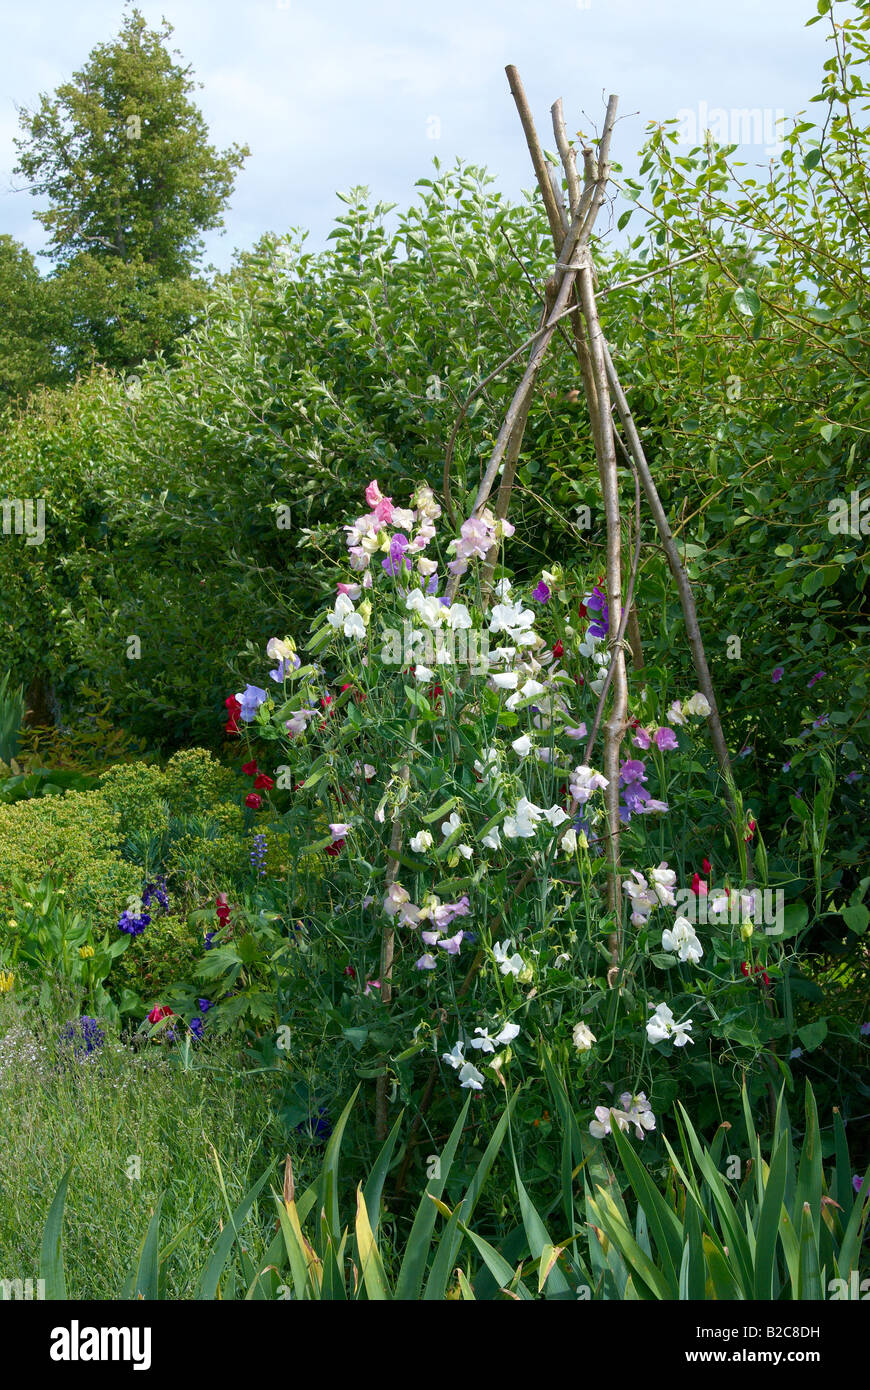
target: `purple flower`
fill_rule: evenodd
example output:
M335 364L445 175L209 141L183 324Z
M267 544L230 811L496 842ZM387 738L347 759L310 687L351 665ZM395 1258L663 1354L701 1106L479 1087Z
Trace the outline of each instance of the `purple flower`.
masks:
M248 684L244 692L236 694L236 699L240 706L240 716L244 722L248 723L252 722L260 705L267 699L266 690Z
M824 670L820 670L813 675L809 680L807 688L812 688L812 686L820 680L825 677L826 673Z
M214 931L210 931L205 934L204 947L205 950L209 950L214 949L214 938L217 933Z
M598 618L593 619L587 631L587 635L601 640L609 634L609 611L606 597L596 584L589 596L584 600L586 609L599 614Z
M134 937L142 933L146 926L150 924L151 919L149 914L144 913L137 917L130 909L124 911L118 921L118 929L122 932Z
M855 1175L852 1180L853 1189L856 1194L861 1192L863 1184L863 1178L857 1175Z
M847 774L844 779L847 783L851 784L856 782L861 779L862 773L853 770Z
M866 1035L870 1034L870 1022L862 1023L859 1030L862 1035Z
M817 728L821 727L828 722L828 714L823 714L813 722L813 728Z
M792 762L788 761L782 765L782 772L788 772L791 768L791 763Z
M412 567L410 561L405 557L404 553L409 544L408 537L401 533L396 533L391 537L389 557L382 561L382 567L389 576L396 577L403 567L408 572Z
M634 759L626 759L620 767L619 776L620 783L623 787L633 783L641 783L646 781L645 765L642 761Z
M778 666L773 669L771 676L771 681L774 683L778 683L781 679L784 673L784 667Z
M670 751L678 749L679 745L673 730L666 726L657 728L654 736L657 747L662 751Z
M200 1039L202 1038L204 1030L203 1020L198 1017L194 1017L189 1024L189 1029L195 1038Z
M644 750L648 750L651 745L650 735L642 726L638 726L634 734L633 743L638 747Z
M530 596L533 600L542 604L546 604L550 597L550 590L542 579Z
M205 998L199 998L197 1002L199 1010L204 1013L208 1011L212 1006L211 1001Z

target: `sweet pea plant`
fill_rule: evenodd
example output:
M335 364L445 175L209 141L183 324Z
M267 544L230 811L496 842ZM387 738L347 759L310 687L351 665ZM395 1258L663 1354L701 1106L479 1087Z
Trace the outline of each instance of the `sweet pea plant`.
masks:
M544 1051L557 1063L594 1136L604 1139L615 1125L643 1139L677 1092L672 1059L679 1059L699 1087L709 1076L712 1045L741 1072L770 1048L775 939L758 932L756 960L750 953L758 897L729 882L714 890L710 861L683 887L665 842L675 803L688 815L685 784L702 749L699 734L708 706L700 693L673 700L659 716L649 683L638 695L620 768L620 816L625 829L622 909L607 907L604 793L607 783L593 762L596 705L605 680L611 617L599 582L576 585L556 566L529 589L511 580L500 550L515 528L487 511L462 523L458 538L439 537L440 505L423 484L401 508L373 482L366 488L367 511L344 528L349 562L331 605L316 619L302 658L292 637L271 638L257 682L227 698L229 732L246 740L254 788L245 801L262 834L286 835L298 921L281 970L309 971L313 952L330 981L320 980L325 1026L357 1051L357 1074L378 1080L378 1123L382 1129L389 1100L417 1100L421 1061L445 1089L480 1091L541 1077ZM313 887L298 866L320 855L329 868ZM272 1020L278 1029L293 1019L293 984L284 981L289 1012ZM209 945L221 947L223 926Z

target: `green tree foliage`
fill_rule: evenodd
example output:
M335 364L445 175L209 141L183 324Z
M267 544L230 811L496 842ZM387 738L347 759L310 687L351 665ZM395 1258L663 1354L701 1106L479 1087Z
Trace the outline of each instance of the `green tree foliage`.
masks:
M49 202L36 216L49 234L49 253L56 263L55 298L67 321L62 365L74 372L94 359L121 369L168 345L189 326L201 304L204 288L193 276L203 245L202 232L222 226L222 213L248 149L235 145L220 153L209 143L206 123L190 96L195 87L190 67L180 64L165 46L173 30L165 20L158 30L151 30L135 8L126 15L118 37L93 49L85 65L51 95L43 94L36 109L22 111L17 172L27 177L31 191Z
M50 295L31 255L26 248L7 235L0 235L0 406L17 399L25 398L34 385L52 381L56 374L51 352L52 306Z

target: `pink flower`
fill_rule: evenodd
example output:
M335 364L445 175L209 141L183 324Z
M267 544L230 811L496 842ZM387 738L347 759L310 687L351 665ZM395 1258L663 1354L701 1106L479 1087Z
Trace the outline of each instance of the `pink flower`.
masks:
M774 683L778 683L781 679L784 673L784 667L778 666L773 669L771 676L771 681Z
M374 510L383 499L377 480L372 480L365 489L365 499L370 508Z
M369 996L372 992L373 989L381 990L381 982L378 980L367 980L364 991L364 996Z
M633 739L633 743L640 748L646 750L650 748L651 742L650 735L642 726L638 726Z

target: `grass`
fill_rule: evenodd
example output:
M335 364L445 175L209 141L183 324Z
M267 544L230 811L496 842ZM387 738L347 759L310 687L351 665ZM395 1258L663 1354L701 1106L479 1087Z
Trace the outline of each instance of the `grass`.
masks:
M64 1023L81 1012L73 1000L57 991L51 1008L43 1010L13 995L0 995L0 1278L24 1280L37 1277L41 1234L53 1194L69 1162L73 1164L66 1205L64 1240L71 1298L110 1299L119 1297L123 1277L135 1259L160 1193L164 1193L161 1244L174 1247L166 1265L166 1297L188 1298L230 1208L237 1204L270 1162L284 1154L273 1127L272 1098L267 1080L242 1072L237 1050L200 1043L187 1068L180 1053L153 1043L136 1050L105 1028L105 1043L89 1056L77 1060L59 1038ZM268 1183L250 1218L246 1236L250 1258L256 1262L275 1233L267 1193L282 1177L276 1164L275 1184Z

